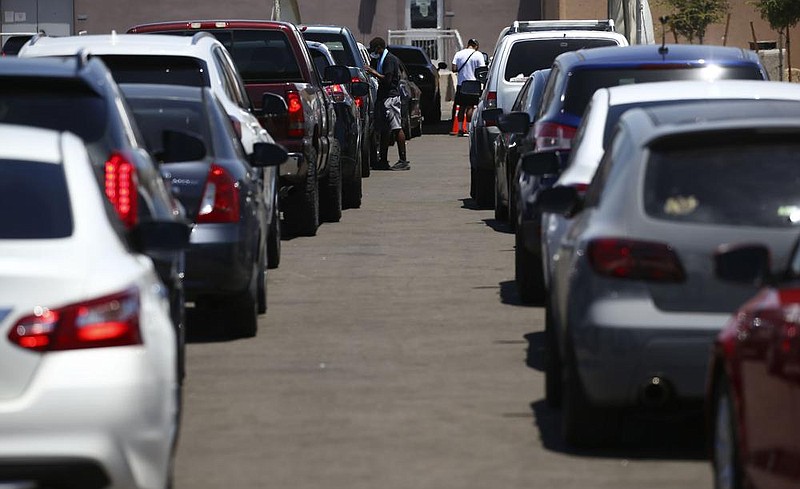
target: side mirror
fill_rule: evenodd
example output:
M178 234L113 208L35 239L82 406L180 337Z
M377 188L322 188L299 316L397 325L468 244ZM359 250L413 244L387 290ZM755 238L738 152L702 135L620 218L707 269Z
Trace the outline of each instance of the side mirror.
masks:
M770 250L764 245L724 245L719 247L714 256L714 275L724 281L760 286L770 279Z
M499 108L495 108L491 109L486 109L481 112L481 117L485 123L491 123L496 124L503 113L503 109Z
M335 84L346 84L351 82L352 78L349 67L339 65L332 65L325 68L323 77L326 83Z
M561 214L566 216L573 215L581 209L582 203L582 199L575 188L570 186L557 186L541 190L537 195L536 202L541 210L546 213Z
M503 115L498 119L497 123L501 131L505 133L509 133L524 134L528 132L531 123L529 113L516 111L505 115Z
M543 153L528 152L522 156L521 167L524 172L536 176L559 174L561 170L560 160L560 156L559 152L541 152Z
M195 161L203 159L207 153L204 141L198 136L185 132L170 130L165 130L162 134L162 149L154 153L155 158L161 162L166 163L190 161Z
M482 90L482 86L480 81L474 80L464 80L461 85L461 93L465 95L469 95L480 96Z
M483 66L475 69L475 75L477 80L482 83L486 83L486 81L488 77L488 66Z
M172 221L142 221L133 228L129 233L129 240L132 247L136 252L143 253L153 251L179 251L185 249L189 246L189 242L191 231L191 226L184 222Z
M288 108L285 99L278 95L271 93L263 93L262 98L262 112L264 116L280 116L288 114Z
M437 66L437 67L439 70L443 70L448 68L448 65L444 62L439 62Z
M352 82L350 86L350 92L352 97L362 97L368 95L370 87L368 83L358 81L360 82Z
M250 157L250 164L254 167L263 167L278 166L285 162L288 157L288 153L285 148L277 144L271 143L260 142L253 145L253 152Z

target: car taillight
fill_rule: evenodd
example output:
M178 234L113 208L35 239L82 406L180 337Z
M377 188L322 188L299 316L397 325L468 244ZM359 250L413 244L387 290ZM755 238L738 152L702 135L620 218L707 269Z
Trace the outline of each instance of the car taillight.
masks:
M231 122L234 130L237 136L237 138L241 139L242 137L242 130L241 121L233 117L230 117Z
M487 94L486 100L486 104L485 108L497 108L497 92L489 91Z
M294 91L287 92L288 122L287 137L304 137L304 115L302 103L299 94Z
M597 274L626 279L665 282L681 282L685 280L685 273L681 264L673 249L667 244L626 239L602 238L589 241L587 249L588 260Z
M135 167L125 157L118 153L113 153L105 164L105 192L106 196L112 204L121 220L128 229L132 228L137 222L138 218L137 214L138 196Z
M577 192L579 196L584 196L587 190L588 190L589 184L585 183L575 183L570 185L568 185L574 188Z
M38 307L34 310L34 314L21 318L9 332L8 337L14 344L23 348L40 352L117 346L136 345L142 343L139 326L140 302L138 289L132 288L123 292L54 309Z
M362 96L360 97L354 97L354 101L355 101L357 107L360 109L364 103L366 98L366 96ZM355 76L351 78L351 83L356 83L362 81L359 77Z
M549 122L539 122L534 125L535 148L537 152L560 150L569 150L571 147L571 142L575 135L576 129L575 127Z
M328 87L328 92L334 102L339 103L343 103L345 100L345 91L343 86L339 84L335 84Z
M239 221L239 184L224 168L212 163L209 172L204 192L201 200L196 223L227 223Z

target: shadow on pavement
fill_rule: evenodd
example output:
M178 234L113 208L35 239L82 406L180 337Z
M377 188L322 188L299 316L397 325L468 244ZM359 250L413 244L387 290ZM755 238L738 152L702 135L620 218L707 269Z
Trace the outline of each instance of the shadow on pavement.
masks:
M230 320L223 311L216 311L212 309L204 309L200 310L192 308L186 310L186 343L211 343L233 341L241 338L226 330L225 326Z
M543 360L544 356L545 340L545 335L543 331L541 332L535 332L524 335L525 340L528 342L528 347L526 351L526 357L525 362L528 367L532 369L544 372L544 364Z
M524 307L538 307L540 306L523 303L519 295L515 280L507 280L509 281L500 282L499 286L500 288L500 299L502 304Z
M510 227L509 223L499 221L495 219L483 219L484 223L495 231L507 234L514 234Z
M452 123L449 119L438 122L434 123L423 123L423 134L431 134L448 135L452 127ZM452 136L454 140L457 139L456 136Z
M477 203L474 199L470 197L471 198L465 198L459 199L462 203L462 208L464 209L475 210L483 210Z

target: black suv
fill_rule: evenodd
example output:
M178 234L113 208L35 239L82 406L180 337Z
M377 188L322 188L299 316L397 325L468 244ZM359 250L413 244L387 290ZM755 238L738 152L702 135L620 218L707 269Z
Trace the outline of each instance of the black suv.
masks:
M99 58L89 58L83 53L72 57L28 59L22 58L6 58L0 69L0 122L45 128L75 133L85 142L97 179L127 236L131 241L137 239L137 224L141 222L166 221L186 222L182 207L171 195L166 184L148 152L130 110L106 66ZM182 278L184 271L184 252L159 252L150 254L161 279L169 289L172 318L178 334L181 370L183 365L184 313L184 296ZM136 192L129 191L135 186Z
M410 79L419 87L422 93L420 100L420 108L426 124L438 124L441 119L441 99L439 77L439 70L446 69L448 64L439 61L438 66L433 63L425 50L421 47L406 45L390 45L386 48L401 60L405 66Z

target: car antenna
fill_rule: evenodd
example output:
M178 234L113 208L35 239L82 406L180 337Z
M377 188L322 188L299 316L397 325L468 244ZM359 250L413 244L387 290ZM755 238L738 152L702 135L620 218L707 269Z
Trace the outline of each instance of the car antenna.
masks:
M666 44L666 26L670 19L669 16L662 16L658 18L662 25L662 44L658 51L662 56L666 56L668 54L669 50Z

